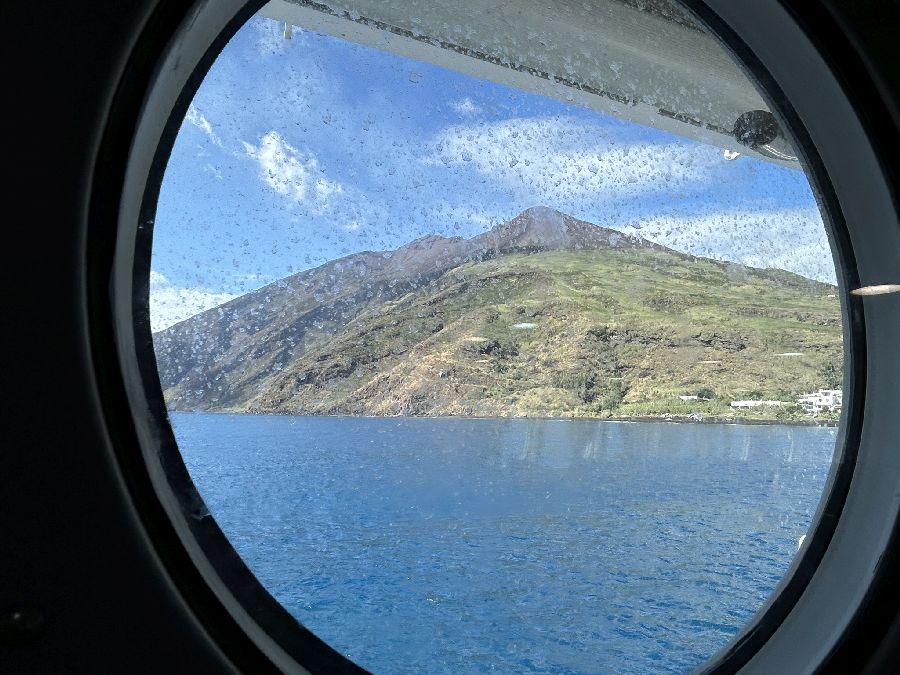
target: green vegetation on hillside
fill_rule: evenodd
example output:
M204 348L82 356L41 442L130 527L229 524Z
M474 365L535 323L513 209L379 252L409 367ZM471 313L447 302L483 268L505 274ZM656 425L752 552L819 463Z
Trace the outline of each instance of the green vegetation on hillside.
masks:
M272 368L271 359L255 373L252 362L242 364L244 376L257 378L253 396L223 409L300 414L570 416L614 417L699 415L718 417L799 420L805 415L793 406L732 411L730 400L752 398L794 401L798 395L839 382L842 348L839 306L834 287L781 271L755 269L659 250L635 248L507 254L481 262L466 262L393 299L368 305L343 325ZM178 406L178 386L166 390L168 401Z

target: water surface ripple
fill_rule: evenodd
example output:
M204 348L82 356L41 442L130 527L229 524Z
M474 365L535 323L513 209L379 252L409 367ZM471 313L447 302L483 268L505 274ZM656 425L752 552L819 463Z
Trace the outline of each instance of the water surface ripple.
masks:
M355 662L377 673L527 672L532 673L633 673L684 672L696 667L726 643L765 601L788 567L818 503L834 449L834 428L505 419L339 418L172 413L173 426L190 473L218 523L262 583L301 622Z

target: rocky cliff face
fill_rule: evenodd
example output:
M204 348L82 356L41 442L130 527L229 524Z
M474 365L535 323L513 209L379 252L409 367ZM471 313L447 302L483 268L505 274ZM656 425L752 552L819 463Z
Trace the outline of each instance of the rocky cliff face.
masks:
M545 207L534 207L472 239L427 236L391 252L361 252L291 276L183 322L153 336L161 379L168 405L180 410L230 410L311 414L532 414L597 415L700 388L792 389L815 385L817 369L840 356L840 322L832 287L779 271L758 270L682 255L650 242L596 226ZM804 359L773 363L777 351L803 352Z

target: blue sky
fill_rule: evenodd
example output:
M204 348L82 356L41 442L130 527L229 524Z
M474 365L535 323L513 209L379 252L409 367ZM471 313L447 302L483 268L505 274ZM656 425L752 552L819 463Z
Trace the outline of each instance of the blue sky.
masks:
M833 282L834 272L816 203L803 172L744 157L727 162L721 150L573 106L333 38L297 30L285 41L279 23L255 17L231 40L203 82L182 125L165 174L155 224L151 284L151 316L156 330L289 274L359 250L390 250L426 233L471 237L533 205L545 204L597 224L638 234L680 250L760 266L774 266Z

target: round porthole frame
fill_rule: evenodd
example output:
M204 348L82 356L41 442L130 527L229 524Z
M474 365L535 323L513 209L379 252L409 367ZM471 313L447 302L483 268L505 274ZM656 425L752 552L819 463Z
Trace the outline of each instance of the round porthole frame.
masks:
M752 7L723 0L686 3L724 42L772 98L784 124L792 130L827 211L841 266L846 351L854 367L845 367L845 418L841 428L843 451L834 464L813 532L773 597L746 630L702 668L702 672L802 672L840 662L848 632L874 600L870 586L885 574L883 552L897 549L900 461L889 452L900 435L900 418L890 405L900 380L900 359L892 359L892 348L900 342L900 296L849 296L850 287L893 282L900 267L900 235L895 196L854 106L798 17L776 0L761 0ZM104 139L100 167L123 166L124 182L116 184L116 171L99 171L94 184L89 236L115 234L115 247L93 252L87 266L95 271L91 313L94 352L107 422L115 442L117 457L151 540L186 601L238 668L260 672L360 672L358 668L297 623L256 580L206 511L180 458L161 394L149 326L150 239L159 184L176 133L193 93L227 40L264 2L228 0L185 6L161 2L129 64L129 86L120 89ZM97 290L98 278L109 283Z

